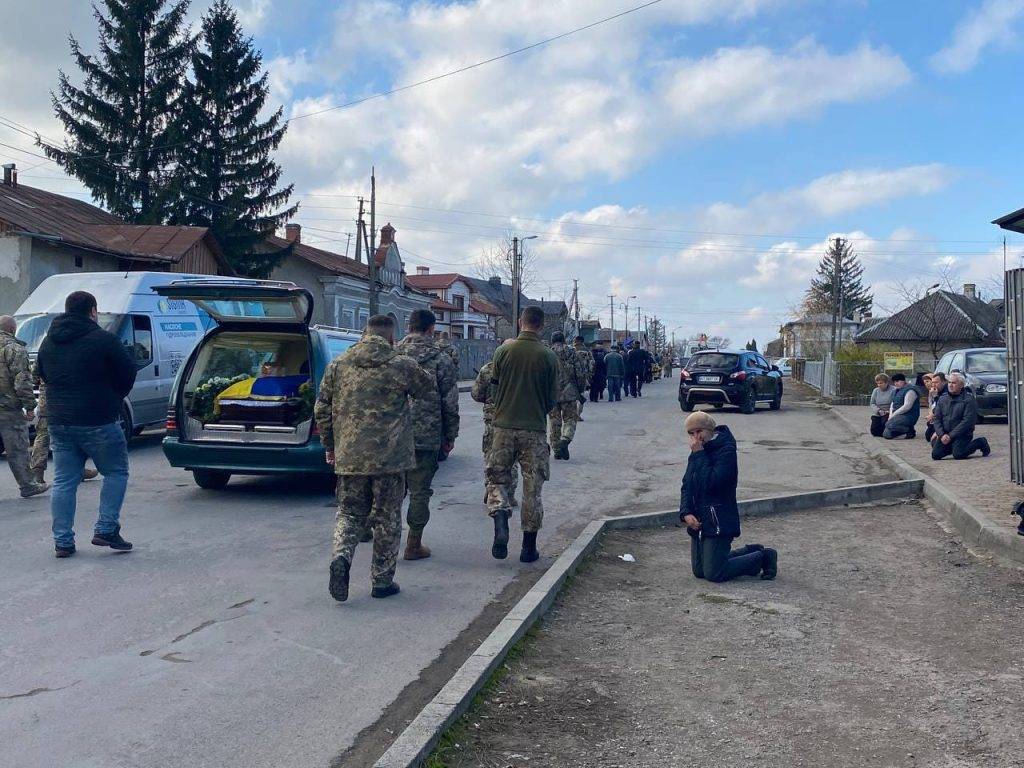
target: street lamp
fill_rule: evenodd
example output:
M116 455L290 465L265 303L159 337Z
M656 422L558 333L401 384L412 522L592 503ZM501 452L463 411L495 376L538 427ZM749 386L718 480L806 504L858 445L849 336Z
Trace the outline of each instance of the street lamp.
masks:
M629 324L630 320L629 313L629 300L639 298L635 295L631 296L628 296L624 305L619 305L624 307L625 323L624 327L627 338L629 335ZM614 327L612 330L614 335ZM614 337L613 342L614 344Z
M512 298L513 322L517 336L519 331L520 300L521 286L521 254L519 246L521 241L537 239L538 235L532 235L523 238L513 237L512 287Z

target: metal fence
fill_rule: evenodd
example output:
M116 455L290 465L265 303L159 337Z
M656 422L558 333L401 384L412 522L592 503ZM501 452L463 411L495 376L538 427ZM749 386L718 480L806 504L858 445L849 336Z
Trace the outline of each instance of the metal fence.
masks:
M491 359L498 345L498 341L482 339L452 339L452 344L459 352L459 380L474 379L480 368Z
M1024 269L1009 269L1005 274L1006 335L1008 354L1008 417L1010 436L1010 461L1011 479L1015 484L1024 485Z
M830 397L837 395L837 367L833 361L827 359L819 361L806 360L803 367L803 382L820 391L823 396Z
M862 402L867 405L867 399L875 386L875 376L884 370L884 361L867 361L837 362L827 359L823 361L806 361L803 366L801 380L805 383L820 391L823 396L842 400L853 404ZM906 371L909 380L915 371L928 371L934 369L935 361L929 358L915 356L914 371Z

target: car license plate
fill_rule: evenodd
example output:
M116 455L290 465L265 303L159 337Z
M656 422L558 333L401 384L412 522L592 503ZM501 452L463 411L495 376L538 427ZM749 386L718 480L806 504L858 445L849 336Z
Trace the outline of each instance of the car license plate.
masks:
M718 383L720 377L716 376L698 376L698 383Z

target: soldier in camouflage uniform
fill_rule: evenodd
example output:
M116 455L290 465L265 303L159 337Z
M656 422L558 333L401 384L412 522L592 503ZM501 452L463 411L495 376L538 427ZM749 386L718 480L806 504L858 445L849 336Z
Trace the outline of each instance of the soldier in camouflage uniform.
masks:
M586 369L575 349L566 346L563 332L557 331L552 334L551 350L558 360L559 377L557 403L549 413L549 440L553 448L553 455L556 460L569 460L568 447L574 437L579 416L578 404L582 396L583 386L586 376Z
M38 364L34 364L31 370L33 385L38 392L36 415L36 433L31 448L29 467L36 483L44 483L44 477L48 462L50 445L46 407L45 388L38 371ZM86 467L83 471L82 480L86 481L96 478L99 474L96 469Z
M494 430L493 426L495 387L493 380L493 362L488 361L479 371L471 390L471 397L482 405L484 424L482 450L486 466L492 447ZM517 466L514 462L510 469L511 480L508 491L510 504L513 508L519 506L514 494L518 483L518 471ZM485 486L484 503L487 499L486 476L485 478ZM502 343L509 343L509 339Z
M410 399L429 398L437 384L414 361L393 349L395 330L393 318L378 314L369 319L363 338L328 365L319 389L314 415L326 452L326 461L335 468L339 509L334 536L329 588L332 597L343 602L348 596L350 566L355 548L368 525L373 527L372 596L382 599L400 591L394 579L401 536L401 506L405 491L405 474L416 467Z
M46 483L36 483L29 468L30 449L28 437L28 425L35 416L36 398L34 392L27 353L24 343L15 338L16 325L13 318L7 315L0 317L0 438L3 442L10 468L18 484L23 499L43 493L50 488Z
M430 517L429 500L432 495L431 483L438 468L438 457L451 451L459 430L459 413L457 368L451 357L439 348L433 337L436 316L429 310L414 310L409 317L409 332L396 347L397 351L415 360L434 382L429 396L415 400L412 407L412 416L415 446L416 466L406 477L410 501L407 513L408 532L404 560L416 560L430 557L430 549L422 545L422 535Z
M587 400L587 394L590 388L594 373L595 361L591 352L587 349L583 336L577 335L574 339L573 347L585 372L585 376L580 382L580 394L578 410L578 421L583 422L582 412Z
M493 436L485 468L488 513L494 522L493 557L504 560L507 556L511 507L512 468L517 462L522 470L523 485L521 511L523 538L520 562L532 562L538 560L537 535L543 521L542 486L549 477L549 447L545 437L546 415L557 402L558 363L553 353L540 342L539 333L543 327L544 315L539 307L532 306L524 309L520 317L522 330L517 339L497 349L492 362L492 382L494 386Z

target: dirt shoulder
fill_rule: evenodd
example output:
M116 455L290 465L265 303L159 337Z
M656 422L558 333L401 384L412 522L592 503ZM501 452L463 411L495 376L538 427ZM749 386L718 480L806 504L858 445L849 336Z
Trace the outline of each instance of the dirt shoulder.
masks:
M747 579L717 586L691 577L684 533L677 529L610 534L592 559L477 706L451 735L429 765L454 768L524 766L663 768L667 766L924 766L950 768L1021 765L1024 743L1018 711L1024 686L1024 660L1019 649L1024 630L1024 573L974 558L942 532L932 514L916 503L800 513L745 522L744 542L764 541L780 550L780 576L774 583ZM637 562L625 563L617 556L629 552Z

